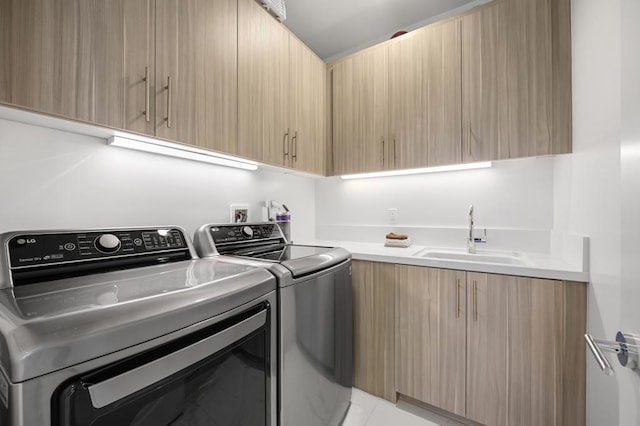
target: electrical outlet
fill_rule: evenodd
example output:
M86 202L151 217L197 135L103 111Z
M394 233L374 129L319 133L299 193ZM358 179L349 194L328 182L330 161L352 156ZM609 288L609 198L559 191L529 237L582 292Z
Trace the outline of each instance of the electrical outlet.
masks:
M394 225L398 223L398 209L396 208L389 208L388 211L388 220L389 224Z

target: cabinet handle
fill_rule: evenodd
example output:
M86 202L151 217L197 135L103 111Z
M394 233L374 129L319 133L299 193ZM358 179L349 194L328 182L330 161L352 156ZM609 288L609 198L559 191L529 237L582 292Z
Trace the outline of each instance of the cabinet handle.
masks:
M297 131L295 131L292 140L292 158L296 163L297 161Z
M394 137L393 142L393 166L395 169L396 165L396 140Z
M460 280L458 279L456 279L456 318L459 318L460 314Z
M477 303L477 281L474 280L473 283L473 293L474 313L474 321L477 321L478 314Z
M166 117L165 120L166 122L167 128L171 128L172 123L171 114L172 99L171 82L171 78L169 75L167 78L167 85L164 87L167 91Z
M469 119L466 124L467 124L466 139L467 139L468 155L469 159L471 159L472 155L472 149L471 142L472 144L471 131L471 123Z
M144 76L143 80L145 83L145 112L144 110L145 118L146 122L150 122L150 83L149 68L147 65L145 68L145 78Z
M384 136L381 137L382 147L382 168L384 168L385 164L385 145Z
M288 144L289 134L289 128L287 128L287 129L283 136L283 155L285 158L289 156Z

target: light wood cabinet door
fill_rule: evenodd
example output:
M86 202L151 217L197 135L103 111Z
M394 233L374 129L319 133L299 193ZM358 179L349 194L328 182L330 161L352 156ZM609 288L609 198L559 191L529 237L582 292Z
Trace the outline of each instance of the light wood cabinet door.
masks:
M0 73L0 101L43 112L153 135L153 103L150 99L152 87L145 83L146 68L149 73L148 83L153 83L155 25L153 0L94 0L80 1L58 0L1 0L0 5L0 43L2 47Z
M277 20L264 11L262 7L253 0L238 0L238 155L277 165L284 165L288 163L290 134L288 127L289 99L289 33Z
M494 276L489 284L488 274L469 273L467 279L468 285L467 302L468 322L467 339L467 360L466 417L487 425L504 425L507 417L508 387L506 377L506 369L508 365L508 314L509 286L514 285L512 276Z
M361 173L380 170L390 167L390 141L387 136L388 108L388 82L387 45L365 50L332 65L332 88L333 158L333 174Z
M413 266L397 265L396 276L396 319L395 323L396 337L396 388L397 392L462 416L465 414L466 346L466 272Z
M570 30L570 0L508 0L507 5L507 68L507 101L509 108L508 134L509 138L506 143L509 158L570 152L571 148L571 73Z
M507 94L507 41L506 34L507 4L502 2L478 10L463 17L462 63L463 73L462 81L463 105L462 113L463 125L463 150L462 157L464 162L470 162L508 158L508 152L504 145L508 139L507 128L508 105L505 101Z
M421 167L460 163L461 159L461 19L455 19L439 24L434 24L411 33L389 44L389 136L393 151L393 168L397 169Z
M235 0L156 0L157 11L156 94L156 135L163 138L183 142L205 148L232 153L237 151L236 119L237 103L237 8Z
M463 162L523 157L571 152L571 79L570 46L570 0L549 1L545 0L508 0L481 8L463 17Z
M289 167L321 175L326 174L327 115L327 87L328 81L325 63L297 38L291 34L289 49L291 71L290 94L290 112L289 117L291 134L289 153Z
M394 360L395 350L394 341L395 289L395 264L362 261L354 260L352 273L354 313L354 386L366 392L386 399L395 403L396 397L394 371L395 365Z
M585 398L585 351L574 349L583 346L580 341L586 326L586 290L584 284L529 278L487 274L469 273L467 278L468 288L467 370L466 415L469 419L488 425L547 425L584 424Z

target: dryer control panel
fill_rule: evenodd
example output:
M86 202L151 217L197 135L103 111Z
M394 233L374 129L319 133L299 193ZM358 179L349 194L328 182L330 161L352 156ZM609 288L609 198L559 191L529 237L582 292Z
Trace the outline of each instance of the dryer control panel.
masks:
M214 225L210 227L210 233L215 244L226 243L242 242L258 240L275 239L282 239L283 237L279 228L273 223L251 223L247 224L230 224Z
M11 268L40 267L100 260L115 259L126 257L160 254L181 251L189 251L189 247L181 229L169 228L167 229L118 229L69 232L35 233L16 234L8 242L8 250Z

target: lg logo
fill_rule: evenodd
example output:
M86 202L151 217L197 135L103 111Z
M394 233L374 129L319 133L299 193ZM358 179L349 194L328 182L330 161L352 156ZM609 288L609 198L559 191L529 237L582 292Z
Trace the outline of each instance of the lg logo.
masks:
M36 243L36 239L35 238L32 238L28 239L19 239L17 240L17 244L21 245L28 244L32 244Z

